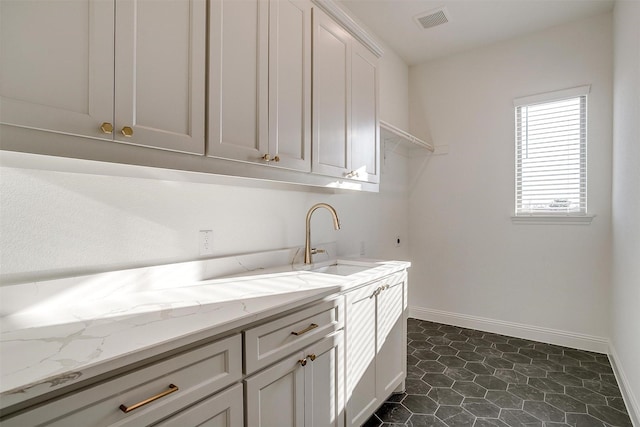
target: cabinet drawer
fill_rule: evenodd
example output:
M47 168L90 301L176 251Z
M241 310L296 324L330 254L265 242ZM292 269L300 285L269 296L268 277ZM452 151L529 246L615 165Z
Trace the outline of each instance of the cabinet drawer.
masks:
M343 326L343 310L342 299L336 299L324 302L245 331L245 372L249 374L269 365L286 356L302 348L339 329Z
M49 402L2 422L3 427L46 426L52 427L143 426L152 424L213 393L241 379L241 336L237 335L195 349L164 360L113 379ZM153 400L125 414L120 405L130 408L146 400Z
M216 426L235 427L244 427L243 408L243 388L242 384L237 384L230 388L211 397L206 399L199 403L182 411L176 415L160 423L154 425L154 427L172 427L203 426L212 427Z
M382 292L407 281L407 271L403 271L392 274L349 291L345 294L347 298L353 301L358 301L367 298L373 299Z

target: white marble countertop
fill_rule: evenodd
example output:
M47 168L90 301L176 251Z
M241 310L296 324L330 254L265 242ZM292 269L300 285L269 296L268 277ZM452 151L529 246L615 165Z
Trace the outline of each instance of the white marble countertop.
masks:
M220 279L207 280L179 279L169 280L164 273L162 280L139 280L151 277L147 271L143 275L123 272L117 272L52 281L2 287L0 353L0 407L4 409L73 384L210 337L214 337L307 303L350 289L409 267L410 263L399 261L349 261L372 267L367 270L346 276L326 274L303 270L310 267L292 264L285 267L261 268L257 271Z

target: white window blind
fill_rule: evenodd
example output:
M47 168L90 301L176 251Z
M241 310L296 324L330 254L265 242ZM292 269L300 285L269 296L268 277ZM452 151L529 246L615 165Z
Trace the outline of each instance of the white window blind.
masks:
M587 110L587 94L590 86L586 86L552 93L517 99L514 103L516 108L516 215L549 215L568 214L583 215L587 213L587 181L586 158L587 126L586 122Z

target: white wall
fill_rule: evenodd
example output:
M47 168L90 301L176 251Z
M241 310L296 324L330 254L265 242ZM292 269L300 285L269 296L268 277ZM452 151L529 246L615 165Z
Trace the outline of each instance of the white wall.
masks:
M380 119L407 131L409 127L409 70L407 64L392 50L383 44L383 48L385 52L379 68L380 76Z
M338 241L340 255L360 254L360 241L365 242L366 257L407 259L408 244L395 248L394 235L408 236L407 159L390 153L382 162L382 183L378 195L354 192L322 193L303 187L292 190L223 185L178 182L1 167L0 175L0 283L12 283L132 267L198 259L198 230L213 229L215 256L220 256L304 245L305 215L310 206L321 201L333 204L338 211L343 227L339 232L334 231L328 213L319 210L313 217L312 238L314 242ZM391 49L386 49L386 54L380 61L381 111L388 111L397 122L407 122L408 67Z
M640 2L617 0L614 11L614 52L613 161L612 224L612 274L611 337L614 356L629 395L627 403L636 417L635 422L640 423L640 348L640 75Z
M430 158L410 196L411 257L409 305L422 309L426 317L434 309L457 315L492 319L494 325L509 322L591 336L608 337L610 255L611 119L612 96L611 14L605 14L410 68L410 123L412 131L419 132L426 121L436 145L449 145L449 154ZM514 98L577 86L591 84L588 111L588 210L597 216L590 226L562 225L514 225L509 217L514 212Z
M313 204L324 200L335 205L344 228L334 232L329 214L320 210L313 216L313 242L339 241L340 253L359 252L359 242L364 241L369 256L391 256L390 248L394 248L392 238L381 241L384 230L379 228L380 223L399 223L398 232L406 234L406 198L384 183L380 194L360 194L352 192L337 194L191 183L10 168L1 168L0 173L0 233L2 237L0 256L3 281L7 283L137 266L198 259L198 229L213 229L215 256L235 254L304 245L304 221L307 209ZM385 208L399 197L403 200L395 211ZM386 173L393 178L395 165L387 164ZM402 180L404 168L396 167ZM354 245L346 236L358 242Z

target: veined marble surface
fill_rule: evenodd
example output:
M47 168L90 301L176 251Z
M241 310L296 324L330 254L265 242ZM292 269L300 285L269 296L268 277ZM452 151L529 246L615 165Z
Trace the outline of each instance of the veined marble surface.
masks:
M43 282L0 287L1 321L0 350L0 407L4 409L41 395L203 339L216 336L302 305L363 284L409 267L409 262L350 260L352 264L372 267L348 276L333 275L307 271L334 262L330 260L310 266L296 264L299 250L284 250L266 253L262 257L255 254L228 258L121 271ZM286 266L271 267L283 257L289 257ZM222 274L235 276L204 281L202 277L216 277Z

